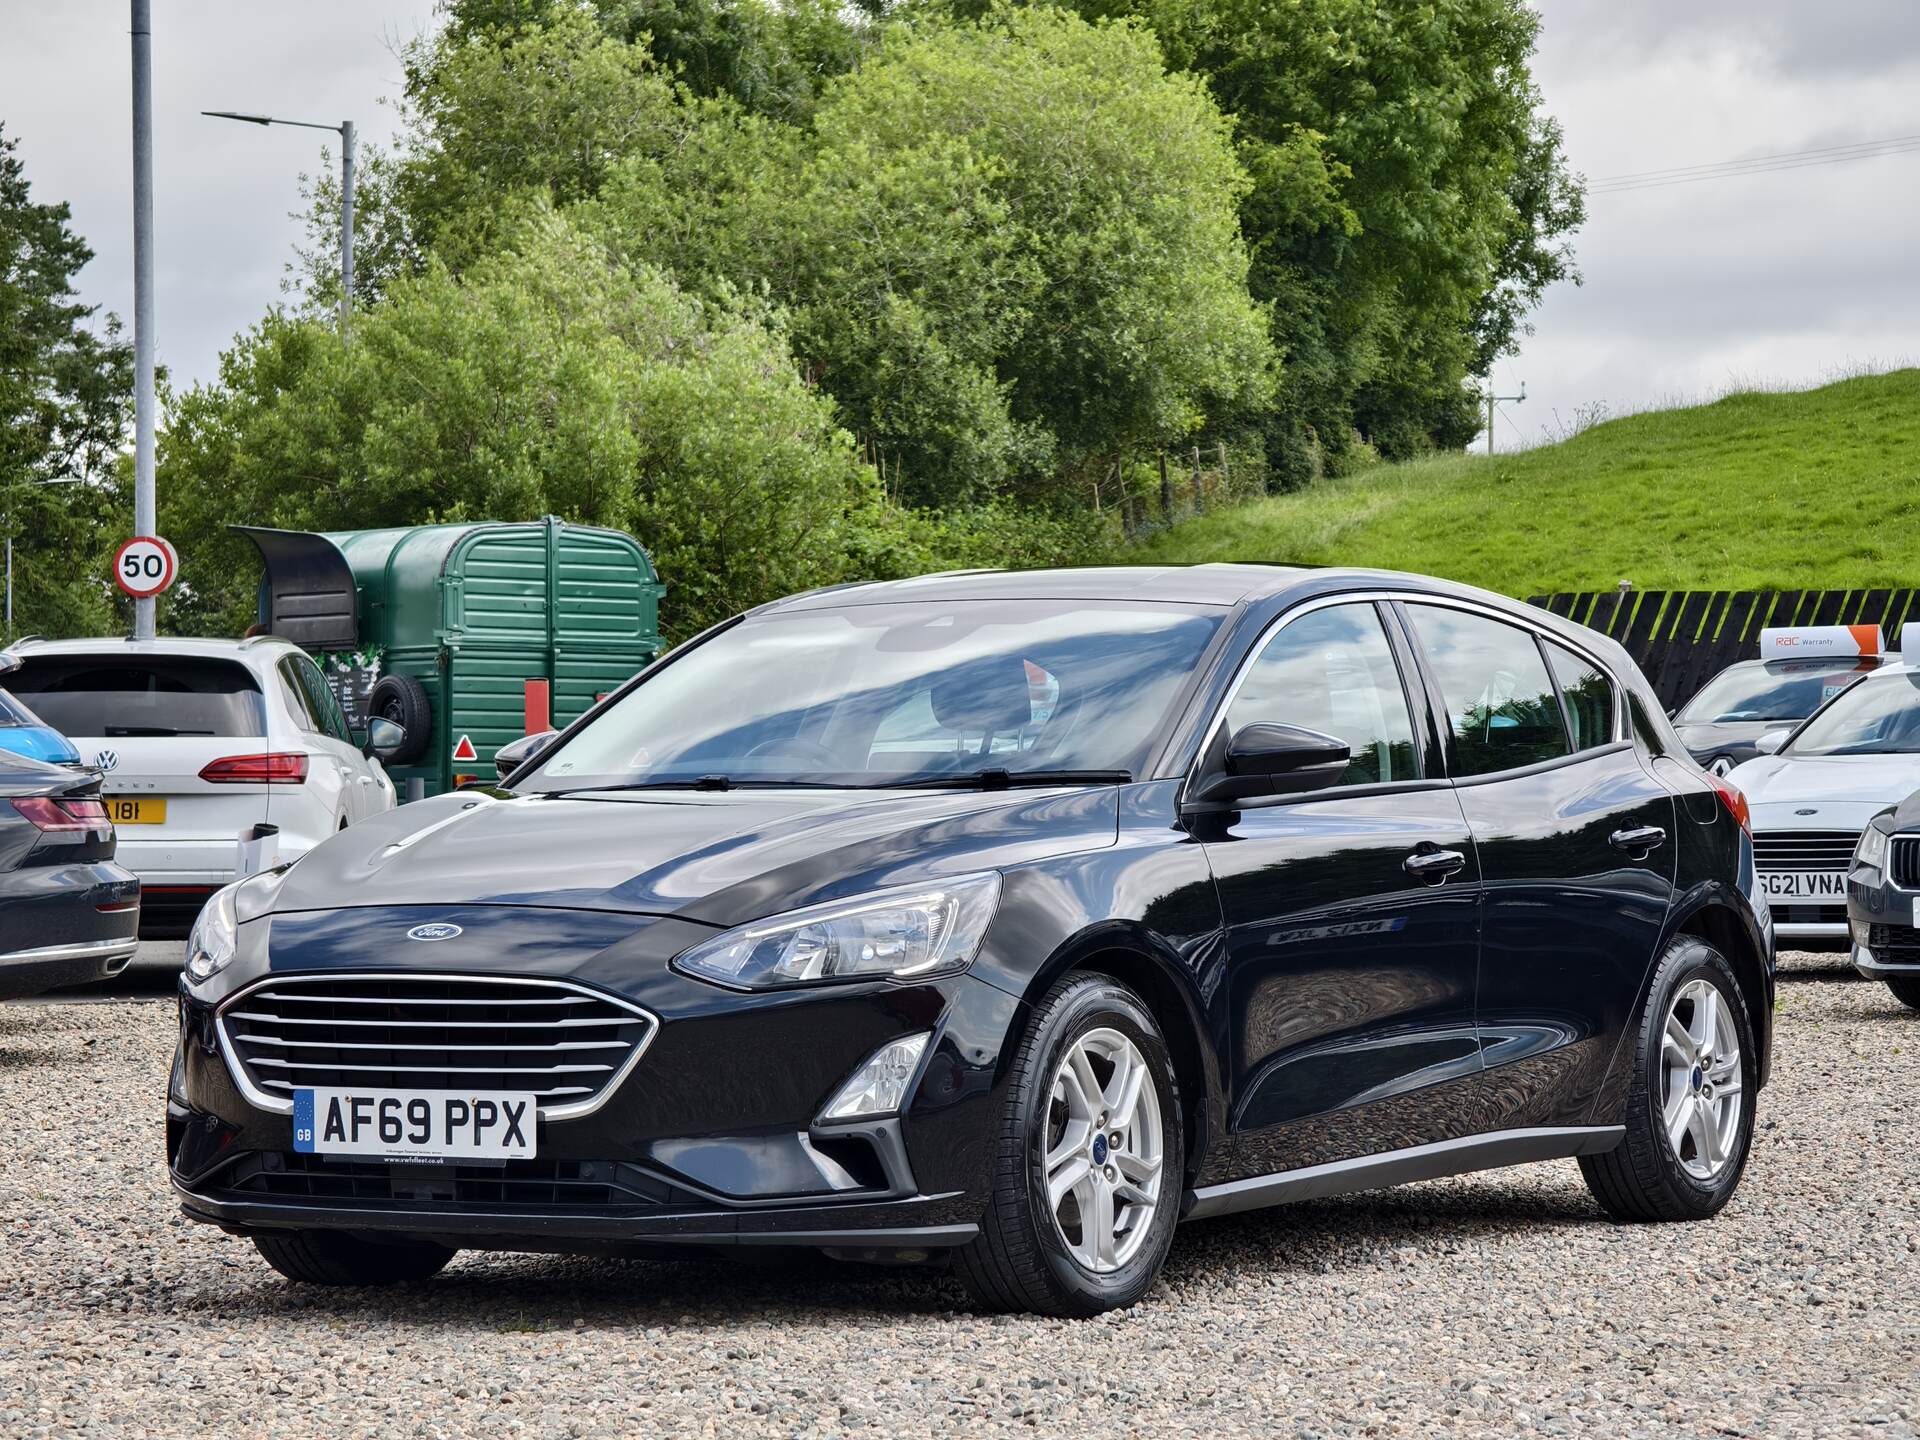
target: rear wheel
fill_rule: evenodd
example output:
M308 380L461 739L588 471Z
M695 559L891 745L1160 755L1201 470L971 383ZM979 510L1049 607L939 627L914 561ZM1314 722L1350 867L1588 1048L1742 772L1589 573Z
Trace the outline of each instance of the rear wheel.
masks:
M1016 1059L993 1170L993 1190L978 1238L956 1255L956 1269L977 1303L988 1308L1084 1317L1134 1304L1150 1289L1171 1244L1184 1173L1183 1135L1175 1080L1163 1037L1150 1011L1130 989L1102 975L1070 976L1044 998Z
M1920 1011L1920 975L1886 977L1885 982L1894 997L1910 1008Z
M1751 1025L1739 985L1724 956L1702 940L1682 936L1663 955L1635 1032L1635 1063L1623 1143L1611 1152L1580 1159L1582 1173L1594 1195L1613 1218L1630 1221L1673 1221L1708 1218L1726 1204L1743 1174L1751 1143L1756 1072Z
M385 1285L425 1279L437 1273L456 1255L455 1249L424 1241L371 1242L339 1231L299 1231L254 1237L254 1245L272 1268L293 1281L330 1286L364 1286Z

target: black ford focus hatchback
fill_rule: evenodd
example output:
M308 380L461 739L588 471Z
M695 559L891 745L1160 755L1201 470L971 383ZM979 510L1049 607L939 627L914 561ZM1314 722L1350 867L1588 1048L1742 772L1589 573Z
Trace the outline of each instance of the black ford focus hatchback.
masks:
M949 1263L984 1305L1078 1315L1133 1303L1151 1286L1181 1220L1526 1161L1575 1156L1604 1211L1621 1220L1703 1219L1724 1205L1742 1175L1771 1045L1772 945L1739 793L1689 760L1629 657L1597 634L1485 592L1386 572L1212 566L950 575L807 594L742 615L666 655L493 788L453 793L357 824L288 867L219 892L191 937L167 1116L170 1171L187 1215L252 1238L270 1265L298 1281L357 1285L431 1275L460 1248L633 1253L789 1245L856 1259Z

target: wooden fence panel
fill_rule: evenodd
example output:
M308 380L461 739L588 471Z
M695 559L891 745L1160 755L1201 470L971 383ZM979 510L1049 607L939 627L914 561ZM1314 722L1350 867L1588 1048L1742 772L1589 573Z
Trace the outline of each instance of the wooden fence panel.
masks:
M1580 620L1621 644L1641 666L1665 707L1679 707L1722 669L1740 659L1756 658L1762 628L1827 624L1878 624L1888 652L1898 652L1903 626L1920 622L1920 590L1908 589L1852 591L1716 592L1608 591L1534 598L1531 602L1559 616Z

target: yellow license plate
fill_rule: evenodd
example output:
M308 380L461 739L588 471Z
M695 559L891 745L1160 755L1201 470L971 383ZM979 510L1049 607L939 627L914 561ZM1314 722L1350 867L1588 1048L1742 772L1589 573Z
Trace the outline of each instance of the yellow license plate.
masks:
M167 802L164 798L105 797L104 804L110 820L116 825L164 824L166 820Z

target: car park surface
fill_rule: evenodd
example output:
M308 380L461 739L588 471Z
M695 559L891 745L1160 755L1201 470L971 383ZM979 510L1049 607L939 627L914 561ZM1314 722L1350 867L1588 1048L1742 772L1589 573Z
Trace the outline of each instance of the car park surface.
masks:
M1487 1435L1910 1437L1920 1422L1914 1195L1920 1194L1920 1110L1908 1102L1920 1019L1832 956L1784 956L1776 1060L1747 1181L1711 1225L1619 1227L1603 1214L1567 1160L1228 1217L1178 1232L1162 1284L1137 1307L1089 1323L975 1314L956 1284L923 1270L698 1259L674 1262L465 1253L435 1280L395 1288L325 1292L288 1284L264 1269L246 1243L183 1220L153 1155L153 1116L174 1041L171 989L128 1003L0 1006L0 1109L16 1128L0 1177L0 1432L21 1436L241 1433L392 1434L563 1440L641 1435Z
M79 746L85 764L101 770L106 801L120 834L119 858L144 884L143 934L183 936L206 896L241 873L240 841L262 824L274 827L273 848L283 860L296 858L338 830L394 807L395 791L381 766L356 744L319 668L297 645L269 636L239 641L212 639L22 641L9 652L20 662L9 683Z
M501 789L445 795L340 835L291 869L220 893L191 939L167 1150L186 1214L250 1236L277 1269L318 1284L431 1273L457 1248L814 1247L845 1257L954 1261L983 1305L1085 1315L1135 1301L1151 1283L1178 1216L1193 1219L1493 1165L1574 1154L1618 1218L1706 1218L1738 1184L1771 1040L1771 959L1738 795L1685 761L1630 660L1592 632L1478 591L1385 573L1208 567L949 576L817 593L773 604L680 650L586 717Z

